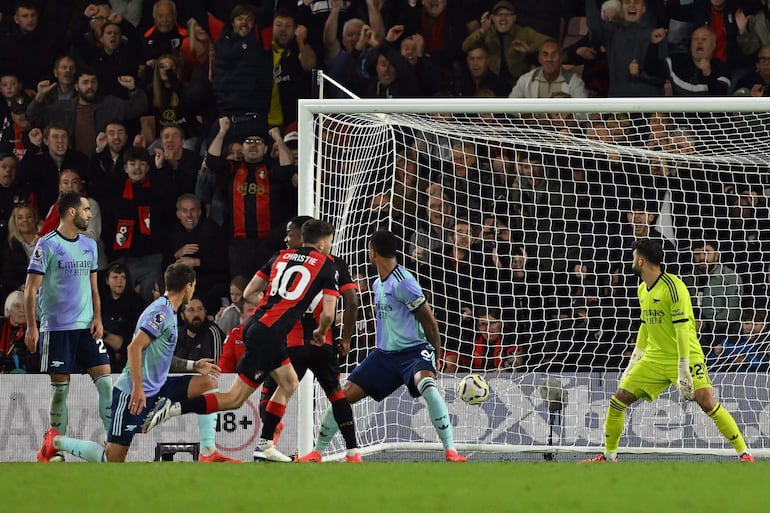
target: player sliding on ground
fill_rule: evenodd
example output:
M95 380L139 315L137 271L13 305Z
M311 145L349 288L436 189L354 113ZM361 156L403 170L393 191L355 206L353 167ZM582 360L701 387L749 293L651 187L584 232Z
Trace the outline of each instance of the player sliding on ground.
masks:
M48 462L59 449L91 462L121 462L125 461L132 439L139 431L145 417L160 396L182 399L198 396L207 391L215 391L218 385L214 377L219 376L219 367L213 364L211 359L201 359L195 362L173 356L178 336L176 311L192 298L195 288L195 272L185 264L173 264L165 270L164 278L166 293L148 306L138 320L134 336L127 350L127 364L114 386L113 393L111 423L109 428L106 448L101 444L92 441L75 439L61 435L55 428L49 429L38 453L38 461ZM201 450L199 458L200 462L238 462L216 451L215 438L216 414L198 416ZM195 375L168 377L169 372L199 372Z
M639 239L634 244L632 270L642 281L638 289L642 323L639 330L635 348L628 366L621 377L619 388L611 398L605 422L605 452L585 462L616 462L619 443L624 427L626 409L640 398L651 402L672 384L676 386L681 402L694 400L713 421L719 430L735 449L741 462L751 462L755 460L748 451L746 443L733 417L715 399L705 364L705 359L696 332L694 315L690 295L684 283L676 276L663 272L663 251L659 242L648 239Z
M408 270L398 264L396 258L398 239L390 232L382 230L372 236L369 243L369 256L379 275L373 286L376 316L376 347L350 375L342 389L351 405L368 396L377 401L382 401L402 385L406 385L412 397L422 396L426 403L430 419L439 436L446 451L446 460L456 462L467 461L454 448L453 432L446 405L436 386L436 359L442 354L437 322L417 280ZM338 429L331 406L325 413L314 450L298 460L301 462L321 462L323 452Z
M318 327L313 334L314 339L323 341L335 317L338 296L337 267L328 256L333 242L334 228L326 222L313 220L305 223L302 229L303 247L297 250L284 250L273 258L265 297L256 313L248 320L244 329L246 350L237 366L238 376L227 393L205 394L200 397L179 402L161 399L142 425L145 432L173 417L188 413L208 413L239 408L252 394L269 373L278 385L266 408L262 432L258 445L266 461L289 462L293 460L275 448L273 440L276 428L284 415L287 403L298 386L298 377L288 358L286 342L286 335L312 304L319 302L323 304Z

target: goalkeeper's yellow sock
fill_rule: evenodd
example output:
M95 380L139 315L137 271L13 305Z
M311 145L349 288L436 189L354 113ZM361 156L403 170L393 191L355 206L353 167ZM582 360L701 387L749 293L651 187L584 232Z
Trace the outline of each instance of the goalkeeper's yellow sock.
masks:
M747 452L747 445L734 419L730 413L718 402L713 409L706 413L714 422L720 432L730 443L739 455Z
M613 395L610 400L610 402L605 420L605 449L604 454L607 459L611 461L616 459L619 441L624 429L625 419L625 411L629 406L619 400Z

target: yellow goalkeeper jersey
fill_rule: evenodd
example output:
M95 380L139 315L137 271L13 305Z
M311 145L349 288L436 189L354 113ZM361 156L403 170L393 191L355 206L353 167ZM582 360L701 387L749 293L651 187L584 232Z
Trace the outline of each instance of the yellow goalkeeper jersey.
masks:
M704 359L703 352L696 333L694 316L690 294L684 283L676 276L663 272L651 289L647 289L645 282L640 283L637 293L641 310L642 325L640 334L646 338L645 358L652 362L661 363L675 363L678 359L675 325L681 323L686 323L689 336L689 357L691 361Z

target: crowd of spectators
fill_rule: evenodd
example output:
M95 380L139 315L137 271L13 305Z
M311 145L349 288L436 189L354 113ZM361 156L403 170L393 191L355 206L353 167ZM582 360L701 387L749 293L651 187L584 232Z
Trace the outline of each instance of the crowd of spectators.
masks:
M0 297L7 298L0 351L4 358L22 351L13 343L19 318L13 298L24 283L27 261L38 237L57 227L55 201L62 191L77 190L88 196L94 218L83 235L98 240L106 342L117 371L125 361L125 349L138 309L157 295L162 268L172 262L188 262L198 273L198 299L182 313L184 347L193 355L220 355L224 334L236 327L246 307L237 290L282 244L286 223L297 211L297 99L312 96L311 70L319 67L347 90L364 97L548 97L696 95L770 95L770 12L764 3L718 0L501 1L491 0L172 0L104 2L23 0L0 3ZM626 266L633 237L659 237L677 256L668 269L687 274L704 322L704 343L735 354L725 336L739 336L741 297L760 295L766 269L753 258L764 250L767 189L736 186L725 170L675 169L665 160L635 167L586 154L556 160L534 149L501 149L499 153L441 136L421 148L406 140L398 147L393 191L378 191L374 207L403 227L405 262L427 280L454 358L446 369L518 370L546 366L587 369L616 364L623 356L607 333L631 330L633 283ZM638 120L608 117L585 119L558 115L548 121L566 132L577 130L598 141L619 141ZM673 130L664 114L645 118L650 130L633 143L683 153L692 150L690 134ZM727 222L692 228L692 207ZM577 36L567 31L582 19L587 30ZM510 299L489 305L477 295ZM346 91L329 86L328 96L345 96ZM637 198L645 201L625 204L611 198Z

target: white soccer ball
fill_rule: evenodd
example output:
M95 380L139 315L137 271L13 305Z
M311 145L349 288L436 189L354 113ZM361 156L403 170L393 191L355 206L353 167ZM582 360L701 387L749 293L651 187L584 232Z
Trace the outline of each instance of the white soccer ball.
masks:
M476 374L469 374L461 379L458 389L458 395L462 401L472 405L480 404L484 402L489 398L490 388L483 376Z

